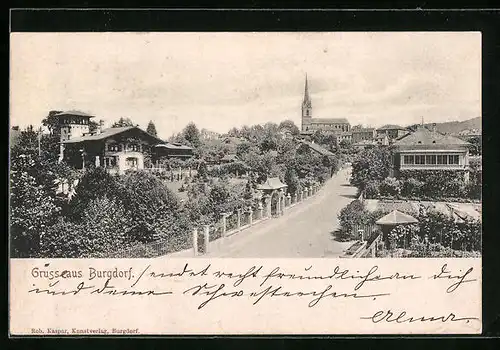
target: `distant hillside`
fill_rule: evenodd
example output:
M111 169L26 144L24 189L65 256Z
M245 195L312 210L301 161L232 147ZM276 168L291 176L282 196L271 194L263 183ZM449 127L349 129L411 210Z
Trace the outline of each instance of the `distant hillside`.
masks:
M442 133L449 134L457 134L464 131L469 130L478 130L480 133L482 129L481 121L481 117L478 117L463 121L455 121L440 123L436 123L436 130ZM426 123L425 126L428 127L432 127L432 123Z

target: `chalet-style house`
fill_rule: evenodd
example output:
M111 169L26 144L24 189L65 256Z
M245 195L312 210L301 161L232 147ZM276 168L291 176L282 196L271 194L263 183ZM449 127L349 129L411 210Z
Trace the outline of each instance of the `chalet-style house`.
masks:
M387 124L377 129L376 130L376 134L377 138L379 136L386 135L391 143L395 140L407 134L409 134L408 133L407 129L398 125Z
M84 168L90 164L107 168L110 172L122 174L127 170L145 169L145 159L148 158L149 163L153 164L161 158L175 158L186 159L192 157L192 148L178 144L167 143L160 139L135 126L119 127L89 132L89 122L94 116L78 111L60 112L55 115L58 119L60 137L61 139L60 160L64 160L77 168Z
M152 148L157 145L163 143L163 141L136 127L131 126L106 129L100 132L70 139L62 142L64 149L64 160L78 168L82 168L91 164L104 167L115 173L123 174L127 170L135 170L144 169L144 157L145 153L151 154Z
M416 131L405 136L394 142L395 149L394 164L395 175L397 176L401 171L408 170L446 170L459 171L463 172L465 181L468 181L469 169L469 143L455 137L448 135L444 135L436 131L420 126Z

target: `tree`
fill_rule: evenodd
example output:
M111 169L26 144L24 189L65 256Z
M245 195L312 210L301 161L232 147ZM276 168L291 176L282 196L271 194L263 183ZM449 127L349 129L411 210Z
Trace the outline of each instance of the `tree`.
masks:
M344 139L340 141L339 146L344 149L346 149L350 147L351 143L350 141Z
M144 171L133 171L125 175L121 180L123 201L126 205L132 222L134 223L134 227L129 231L128 240L132 241L151 242L160 239L168 239L178 234L182 234L186 231L185 223L182 219L180 204L176 196L156 176Z
M20 155L16 160L15 165L11 167L10 176L10 223L11 253L13 257L37 257L39 253L40 243L43 236L56 219L60 209L55 203L54 196L49 194L44 186L38 182L35 178L29 174L28 169L35 167L35 160L27 155Z
M68 212L70 220L80 221L85 210L94 199L105 196L111 200L121 200L122 189L120 187L116 179L112 176L103 168L99 167L87 170L86 172L80 180L75 190L75 193L70 202Z
M481 137L477 136L473 136L475 137L471 137L467 140L470 144L469 147L470 153L472 156L481 155L482 153L482 142Z
M200 146L201 144L200 136L200 132L197 126L192 122L191 122L184 128L183 132L183 136L185 140L189 142L192 146L196 148Z
M279 125L279 129L280 131L285 129L290 131L292 134L292 135L296 136L300 134L300 130L299 129L293 121L289 120L283 120Z
M103 121L101 119L99 123L94 121L90 119L89 122L89 132L92 133L97 131L100 127L101 123L103 123Z
M146 131L151 135L157 137L157 132L155 124L151 121L148 124Z
M117 122L113 123L111 127L114 128L121 127L134 126L138 126L138 124L136 124L129 118L120 117L120 118Z
M228 137L238 137L240 136L239 131L236 127L234 127L230 129L227 134Z
M300 188L300 182L296 172L295 169L291 168L287 168L286 172L285 173L284 180L288 187L287 188L288 192L292 194L296 193Z
M59 128L59 117L55 116L63 111L53 110L48 113L47 117L42 120L42 125L48 128L50 134L58 134Z
M368 181L382 181L389 176L392 165L392 154L390 150L385 148L377 148L379 147L365 150L359 153L352 165L352 170L351 183L359 188L363 190Z
M202 182L204 182L208 181L207 164L203 161L202 160L199 164L196 177Z
M54 226L49 229L47 234L42 242L42 251L44 257L58 258L108 258L113 256L116 252L125 247L127 243L125 239L132 226L131 217L121 202L103 196L92 200L83 212L81 223L75 223L63 218L60 219Z

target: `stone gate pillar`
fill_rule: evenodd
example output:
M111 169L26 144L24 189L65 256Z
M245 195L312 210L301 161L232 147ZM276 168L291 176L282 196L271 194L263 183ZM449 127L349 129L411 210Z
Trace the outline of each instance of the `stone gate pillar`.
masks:
M291 204L291 195L289 192L287 195L287 204L288 202L287 206L290 206Z
M252 207L248 207L249 221L249 225L252 225L253 221L253 211Z
M293 204L297 203L297 192L294 192L292 202Z
M279 204L280 202L278 213L279 216L283 215L285 203L284 204L285 198L285 197L283 189L280 189L279 194Z
M209 235L210 225L204 225L204 242L205 254L209 252Z
M197 256L198 252L198 229L196 228L193 229L192 238L193 248L194 256Z
M258 208L259 212L258 217L258 219L263 219L263 206L261 201L259 201Z
M271 217L271 196L269 195L267 195L263 198L265 198L266 214L266 217Z
M237 230L239 230L241 226L241 209L238 208L237 211Z
M227 218L228 213L223 213L222 216L222 237L223 239L226 235Z

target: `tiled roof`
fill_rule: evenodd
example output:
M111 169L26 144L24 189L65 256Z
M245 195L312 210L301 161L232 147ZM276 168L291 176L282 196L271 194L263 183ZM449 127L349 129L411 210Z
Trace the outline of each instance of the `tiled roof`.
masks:
M381 225L392 225L403 224L416 223L419 221L412 216L401 212L397 210L393 210L388 214L384 216L376 221L376 224Z
M177 143L170 143L166 142L168 143L159 144L153 147L159 148L172 149L193 150L192 149L192 148L188 146Z
M391 124L387 124L377 129L378 130L405 130L407 129L398 125Z
M317 144L304 141L300 142L303 144L305 144L311 148L311 149L324 156L334 156L334 154L326 149Z
M398 139L394 144L396 146L401 146L405 147L412 146L425 146L436 147L445 145L446 146L467 146L469 143L462 140L456 137L442 134L436 131L432 131L420 126L415 132L406 135Z
M262 190L272 190L279 189L287 187L287 185L282 183L280 179L278 177L274 177L272 178L268 178L265 183L258 185L257 184L257 189Z
M348 120L345 118L312 118L307 121L311 124L327 123L336 124L349 124ZM306 121L306 119L303 120Z
M158 143L164 143L163 141L147 133L141 129L137 127L133 126L128 126L124 127L120 127L105 129L101 133L97 133L92 135L87 135L80 137L64 141L63 143L74 143L94 141L104 140L105 139L122 133L133 129L137 129L151 138L156 139Z
M56 116L63 116L67 115L68 116L83 116L92 118L96 116L94 116L80 111L73 110L69 110L71 111L66 111L56 114Z

